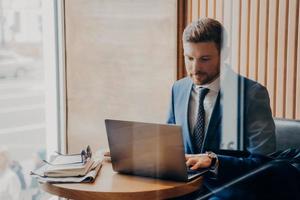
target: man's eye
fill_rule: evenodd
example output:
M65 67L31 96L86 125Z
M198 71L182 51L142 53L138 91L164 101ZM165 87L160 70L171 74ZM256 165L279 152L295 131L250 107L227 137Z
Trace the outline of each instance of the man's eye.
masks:
M201 60L205 62L205 61L209 61L211 59L209 58L201 58Z
M193 58L191 57L187 57L189 61L193 61Z

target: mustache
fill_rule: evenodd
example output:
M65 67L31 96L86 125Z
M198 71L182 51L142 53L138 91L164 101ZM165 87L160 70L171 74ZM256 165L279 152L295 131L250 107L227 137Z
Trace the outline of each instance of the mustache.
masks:
M189 74L194 75L204 75L208 73L201 71L195 71L197 72L192 72Z

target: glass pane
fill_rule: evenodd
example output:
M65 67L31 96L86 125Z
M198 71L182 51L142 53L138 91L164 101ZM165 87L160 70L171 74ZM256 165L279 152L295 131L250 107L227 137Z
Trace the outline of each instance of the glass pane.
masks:
M42 9L41 0L0 0L0 186L0 199L48 199L49 195L39 189L36 181L29 176L30 171L40 165L41 159L44 159L46 155L45 106L44 68L43 67L43 36Z
M170 89L176 77L176 65L177 9L177 0L124 0L120 1L100 0L88 1L81 0L77 1L65 1L65 22L67 86L68 122L68 152L73 153L78 152L89 143L93 150L107 145L106 131L104 123L104 119L110 118L137 121L159 122L164 123L166 119L166 113L168 109ZM82 133L88 132L88 137L83 137Z

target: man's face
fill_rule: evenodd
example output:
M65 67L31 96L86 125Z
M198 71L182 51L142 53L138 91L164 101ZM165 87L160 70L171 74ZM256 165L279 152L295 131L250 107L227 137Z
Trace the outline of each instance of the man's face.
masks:
M196 85L201 85L209 83L215 80L219 76L220 72L220 54L215 43L213 42L202 42L196 43L188 42L184 42L183 46L184 50L185 64L188 76L190 76Z

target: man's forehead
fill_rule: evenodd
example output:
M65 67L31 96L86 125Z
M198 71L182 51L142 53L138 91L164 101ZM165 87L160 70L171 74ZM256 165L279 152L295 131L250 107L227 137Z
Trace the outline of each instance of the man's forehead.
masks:
M218 53L218 48L217 50L216 46L214 42L203 42L199 43L185 43L183 46L184 51L184 55L196 54L200 54L202 56L207 55L207 56L211 55L215 55L213 54Z

